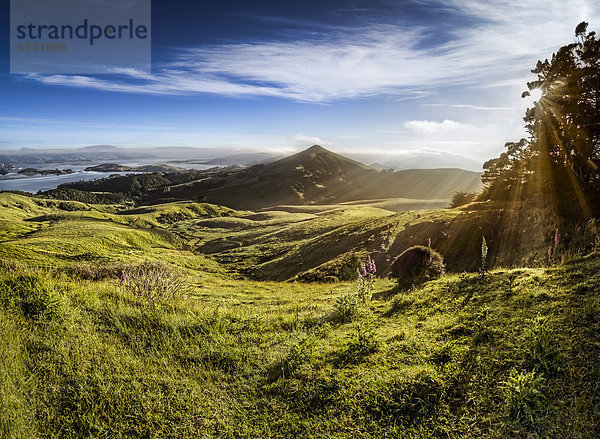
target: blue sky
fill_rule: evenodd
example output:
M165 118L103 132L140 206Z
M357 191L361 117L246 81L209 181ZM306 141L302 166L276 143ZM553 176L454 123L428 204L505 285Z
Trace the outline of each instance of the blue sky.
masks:
M318 143L340 152L375 151L383 155L443 152L463 156L480 163L502 151L505 142L523 136L523 112L529 102L520 98L537 60L549 57L555 49L573 40L573 28L584 19L590 22L590 30L600 30L600 8L594 1L472 0L428 1L287 1L258 2L238 1L152 1L152 74L125 70L108 75L9 75L9 1L2 0L0 11L0 149L75 147L107 143L124 147L182 146L272 150L295 150Z

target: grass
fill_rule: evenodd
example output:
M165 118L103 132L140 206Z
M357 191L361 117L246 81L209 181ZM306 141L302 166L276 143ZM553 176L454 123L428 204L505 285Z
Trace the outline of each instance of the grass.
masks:
M355 304L348 318L339 318L339 303L356 289L355 282L313 283L248 280L212 255L198 252L198 244L225 237L219 222L245 218L235 236L245 247L260 246L259 234L268 230L285 250L298 232L297 251L330 235L359 240L374 220L393 231L404 227L393 221L419 222L425 214L389 213L372 210L317 214L274 212L251 213L219 210L206 206L191 219L180 217L176 204L127 213L115 207L88 205L81 211L64 211L57 207L38 206L35 201L2 194L0 200L10 206L0 214L13 224L14 233L0 241L0 295L11 300L0 300L0 438L61 437L400 437L405 438L524 437L591 438L600 436L600 343L600 302L596 293L600 284L600 257L597 253L551 268L493 269L483 279L475 273L452 274L399 294L394 281L376 280L373 300L365 305ZM144 261L160 261L178 271L189 287L167 300L149 299L121 285L120 269L137 266ZM31 233L28 218L53 214ZM156 220L167 211L175 224ZM209 226L192 225L204 221L216 221ZM455 215L454 210L430 215Z

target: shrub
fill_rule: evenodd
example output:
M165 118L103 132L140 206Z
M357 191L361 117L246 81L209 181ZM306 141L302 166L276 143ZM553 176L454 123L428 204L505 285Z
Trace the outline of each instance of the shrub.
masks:
M38 276L32 275L24 275L0 281L0 303L5 309L27 318L36 319L53 315L57 313L58 303L47 285Z
M445 268L443 257L437 252L429 247L421 246L415 246L408 249L398 256L392 264L392 276L397 277L401 288L403 289L410 288L411 286L420 284L428 280L437 278L444 274Z
M185 281L182 274L175 271L165 263L161 262L145 262L139 265L128 267L123 270L121 282L125 289L137 296L150 300L159 300L170 299L184 295L189 290L189 286Z
M476 199L478 193L472 192L456 191L453 195L451 199L450 206L451 208L455 208L472 202Z
M337 298L334 307L333 311L329 319L330 320L337 323L346 323L354 320L362 314L363 310L361 306L361 300L357 293L352 291L345 294Z
M537 417L543 406L544 399L542 390L544 386L543 378L534 372L518 372L513 369L510 374L507 380L501 383L510 417L516 421L530 426L534 425Z

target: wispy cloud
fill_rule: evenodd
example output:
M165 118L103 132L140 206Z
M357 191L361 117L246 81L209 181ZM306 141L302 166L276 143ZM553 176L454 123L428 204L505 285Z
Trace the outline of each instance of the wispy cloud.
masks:
M484 106L468 104L423 104L423 106L428 107L434 107L455 108L468 109L472 110L481 111L514 111L515 109L514 107L500 106Z
M120 79L102 79L87 76L47 75L30 75L29 78L48 84L131 93L181 95L208 93L230 96L268 96L306 102L326 102L339 99L383 95L409 96L416 90L422 91L444 85L467 85L473 87L495 87L523 83L536 59L549 56L552 50L569 41L574 27L580 20L598 17L598 6L587 0L564 1L508 0L493 2L482 0L454 0L442 3L426 2L427 6L445 9L454 14L460 14L477 24L454 29L450 40L423 47L422 42L436 33L437 28L402 24L368 24L352 28L337 28L304 35L295 40L267 41L239 44L226 44L180 50L172 62L159 66L156 74L147 74L130 69L114 71Z
M415 120L407 121L403 124L405 128L421 135L426 135L443 134L460 132L463 133L467 131L473 132L477 130L476 126L471 125L447 119L441 122L425 120Z

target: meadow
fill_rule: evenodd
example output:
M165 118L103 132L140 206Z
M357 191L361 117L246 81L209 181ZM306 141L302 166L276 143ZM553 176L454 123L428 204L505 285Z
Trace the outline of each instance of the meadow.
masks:
M0 436L9 438L84 437L234 437L398 437L402 438L525 437L594 438L600 436L600 342L600 301L596 294L600 281L600 256L568 257L529 268L497 268L481 275L468 267L479 265L481 230L467 234L464 217L495 216L476 204L459 210L420 205L425 210L388 210L391 204L356 203L327 206L283 206L275 210L249 212L203 203L173 203L151 206L124 204L94 204L1 193L0 204ZM430 236L437 245L463 255L465 268L402 292L394 279L374 279L371 300L357 301L356 266L370 254L381 254L377 270L384 270L391 250L421 242ZM443 236L460 232L461 240Z

